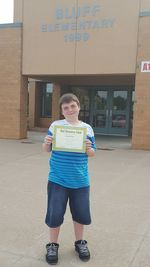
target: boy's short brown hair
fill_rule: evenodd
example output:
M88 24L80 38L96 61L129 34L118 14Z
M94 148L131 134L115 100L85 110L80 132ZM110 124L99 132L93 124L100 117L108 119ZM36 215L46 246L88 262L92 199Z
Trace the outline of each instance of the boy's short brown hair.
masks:
M59 102L61 108L62 104L66 103L70 103L72 101L76 102L79 107L80 105L80 104L79 100L76 95L75 95L71 93L66 93L68 94L65 94L61 96Z

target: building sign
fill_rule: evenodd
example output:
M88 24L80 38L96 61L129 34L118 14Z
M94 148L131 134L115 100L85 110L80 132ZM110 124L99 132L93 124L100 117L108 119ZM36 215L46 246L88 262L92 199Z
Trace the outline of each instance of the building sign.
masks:
M141 72L150 72L150 61L144 61L142 62L141 63Z
M56 32L64 32L64 41L67 42L71 42L88 41L90 38L90 34L89 30L98 31L102 29L112 28L114 26L115 20L112 16L112 18L108 17L104 17L102 13L104 8L104 7L98 4L84 4L78 7L74 6L69 8L67 7L58 7L53 10L53 17L52 17L50 22L48 23L42 22L41 27L41 32L45 33Z

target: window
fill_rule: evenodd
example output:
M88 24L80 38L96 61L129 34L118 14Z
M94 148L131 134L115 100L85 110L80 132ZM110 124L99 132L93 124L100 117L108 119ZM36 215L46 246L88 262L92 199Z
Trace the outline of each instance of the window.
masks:
M41 117L51 117L52 115L52 98L53 88L53 84L49 83L44 83L43 85L42 83L41 98Z

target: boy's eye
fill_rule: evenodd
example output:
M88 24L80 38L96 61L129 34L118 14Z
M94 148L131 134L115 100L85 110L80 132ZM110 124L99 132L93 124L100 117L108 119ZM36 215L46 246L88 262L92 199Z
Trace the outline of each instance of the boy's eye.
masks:
M64 107L65 112L67 109L68 111L68 107Z
M76 105L72 105L69 107L65 107L63 108L65 112L66 111L70 109L68 108L75 109L76 107Z
M76 108L76 105L71 105L72 110L73 109Z

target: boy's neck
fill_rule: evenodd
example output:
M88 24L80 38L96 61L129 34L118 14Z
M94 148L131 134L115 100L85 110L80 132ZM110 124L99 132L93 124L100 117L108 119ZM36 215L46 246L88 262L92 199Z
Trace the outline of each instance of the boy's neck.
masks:
M67 122L72 125L78 125L80 122L81 121L77 119L79 118L71 120L66 119Z

